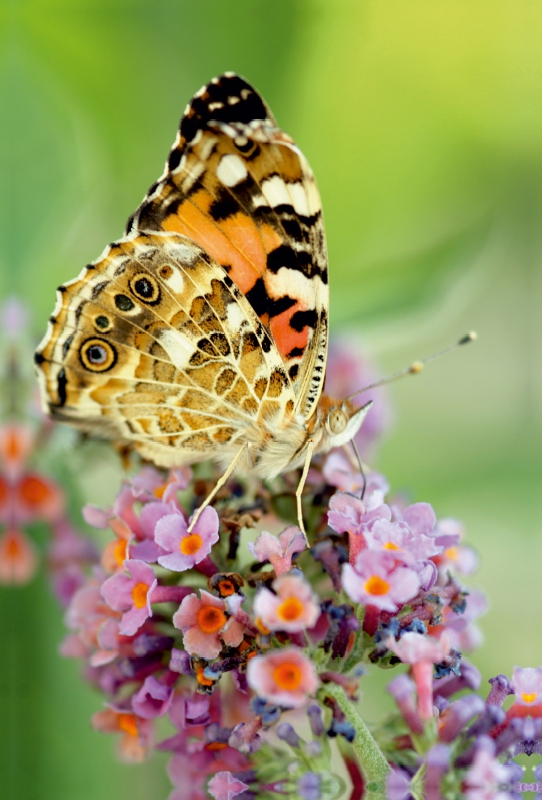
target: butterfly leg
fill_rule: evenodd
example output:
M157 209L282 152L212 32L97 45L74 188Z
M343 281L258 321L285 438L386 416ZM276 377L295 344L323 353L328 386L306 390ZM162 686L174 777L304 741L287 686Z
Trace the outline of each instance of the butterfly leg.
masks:
M187 530L191 532L203 510L207 507L219 490L226 482L234 471L245 450L248 450L251 454L251 445L247 441L241 448L227 469L218 481L213 489L202 504L198 508L195 512L192 520Z
M303 521L302 498L302 494L306 481L312 458L314 447L314 443L312 439L308 439L306 447L306 454L305 461L302 473L296 492L298 524L306 539L306 534Z

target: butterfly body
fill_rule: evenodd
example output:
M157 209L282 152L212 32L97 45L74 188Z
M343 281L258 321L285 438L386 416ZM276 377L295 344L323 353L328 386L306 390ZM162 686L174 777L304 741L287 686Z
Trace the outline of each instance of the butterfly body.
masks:
M328 315L327 257L319 196L310 167L290 138L280 130L257 92L238 76L227 74L205 86L189 104L163 174L128 221L126 235L110 246L74 280L60 287L57 305L36 358L44 403L49 414L99 436L131 444L146 458L165 468L211 459L226 468L234 461L264 479L306 463L312 452L324 451L353 437L367 411L322 395L327 353Z

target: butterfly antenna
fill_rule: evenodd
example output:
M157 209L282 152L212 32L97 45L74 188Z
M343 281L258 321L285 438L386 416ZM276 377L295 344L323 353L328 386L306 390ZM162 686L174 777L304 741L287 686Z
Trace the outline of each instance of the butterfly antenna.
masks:
M383 385L388 384L405 376L411 374L418 374L423 371L425 365L432 361L461 346L477 340L477 333L473 331L463 336L461 339L445 349L422 360L415 361L408 367L363 388L355 392L347 397L348 400L354 397L358 394Z

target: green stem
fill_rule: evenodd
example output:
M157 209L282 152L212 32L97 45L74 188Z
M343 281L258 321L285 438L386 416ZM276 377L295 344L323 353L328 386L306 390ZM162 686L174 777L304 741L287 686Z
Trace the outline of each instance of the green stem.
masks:
M348 721L353 727L355 731L355 736L352 746L365 782L365 800L386 800L386 778L390 770L389 765L378 745L357 710L354 704L347 696L343 688L337 684L327 683L318 691L319 699L323 702L326 697L330 697L336 702Z

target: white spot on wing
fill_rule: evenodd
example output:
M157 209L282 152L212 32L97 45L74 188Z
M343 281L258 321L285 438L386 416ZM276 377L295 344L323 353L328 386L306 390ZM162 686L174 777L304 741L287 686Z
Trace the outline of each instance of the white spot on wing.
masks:
M228 325L230 329L236 331L240 328L242 324L245 319L245 315L244 313L238 304L234 302L227 305L227 313Z
M190 358L194 352L194 347L181 333L173 329L162 330L159 336L159 342L166 351L173 364L180 369L184 368L188 363Z
M286 267L283 267L275 274L268 272L266 276L266 281L272 297L280 297L286 294L299 300L301 309L303 310L315 308L316 298L321 296L321 292L326 288L322 283L320 278L316 276L309 278L304 275L299 271L290 269Z
M270 206L274 208L282 204L291 205L292 201L287 189L285 182L277 175L276 175L262 183L262 192Z
M221 183L226 186L231 187L235 186L245 180L247 176L247 169L241 158L233 154L228 154L223 156L217 168L217 176Z
M174 257L186 265L192 265L197 257L197 253L189 246L180 242L171 241L167 243L165 249Z
M308 198L304 185L300 182L288 183L288 190L292 205L297 214L305 216L310 216L311 214L309 208Z

